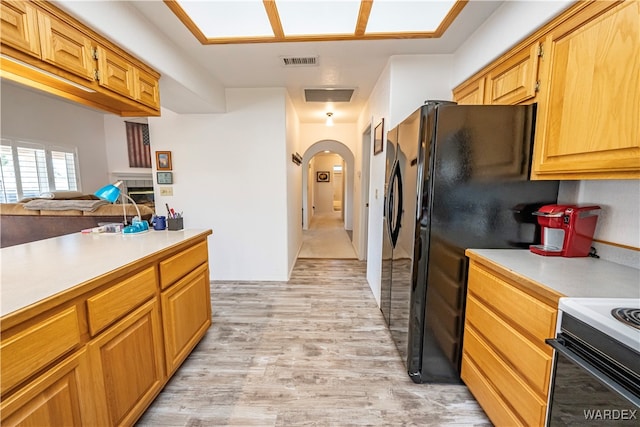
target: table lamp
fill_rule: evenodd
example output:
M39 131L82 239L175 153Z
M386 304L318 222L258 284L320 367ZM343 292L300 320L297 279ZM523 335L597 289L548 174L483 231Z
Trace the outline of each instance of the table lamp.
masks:
M119 180L112 184L109 184L101 188L93 194L101 199L109 201L111 203L115 203L119 196L123 195L123 207L124 223L127 223L125 204L127 199L129 199L135 208L137 213L137 216L133 218L131 224L123 228L122 233L127 234L141 233L149 230L149 226L147 222L141 219L141 215L138 207L134 200L123 192L122 192L120 187L124 184Z

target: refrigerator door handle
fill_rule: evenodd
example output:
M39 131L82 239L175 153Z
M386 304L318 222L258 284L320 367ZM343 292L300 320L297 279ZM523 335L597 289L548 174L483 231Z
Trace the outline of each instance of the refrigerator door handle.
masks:
M394 175L397 162L394 162L392 166L391 171L389 175L389 180L388 185L386 191L384 204L385 214L386 229L390 238L392 242L392 246L395 246L392 237L392 227L391 229L393 211L392 213L394 194L393 188L394 180Z
M394 249L399 238L399 232L401 227L401 223L403 208L403 191L402 178L400 168L397 161L395 167L393 174L391 182L392 187L394 190L392 190L395 194L395 186L397 181L398 199L397 209L394 214L391 231L391 238ZM394 203L392 207L396 205Z

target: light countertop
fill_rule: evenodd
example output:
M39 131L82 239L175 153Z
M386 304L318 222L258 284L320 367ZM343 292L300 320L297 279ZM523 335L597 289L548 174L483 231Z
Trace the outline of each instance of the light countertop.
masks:
M95 278L193 238L210 234L210 230L188 229L177 231L150 231L142 234L128 235L117 233L94 233L88 234L76 233L0 249L0 316L3 316L69 289Z
M556 257L546 257L532 253L528 250L506 249L467 249L468 253L471 258L478 256L486 259L512 272L553 290L567 297L605 298L640 298L640 270L599 259L587 257L572 258Z

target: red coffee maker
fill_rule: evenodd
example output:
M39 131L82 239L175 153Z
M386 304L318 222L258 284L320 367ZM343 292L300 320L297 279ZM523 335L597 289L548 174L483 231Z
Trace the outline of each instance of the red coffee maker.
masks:
M541 245L531 245L530 250L534 253L545 256L580 257L588 256L591 246L598 216L599 206L591 205L560 205L555 204L543 206L532 214L538 216L538 222L542 229L541 238Z

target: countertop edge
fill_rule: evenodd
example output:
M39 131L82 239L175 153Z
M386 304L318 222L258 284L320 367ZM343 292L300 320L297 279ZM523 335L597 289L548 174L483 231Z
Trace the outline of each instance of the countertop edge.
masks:
M111 270L59 292L36 301L11 312L5 314L0 317L0 332L12 327L28 319L32 318L91 291L98 288L103 285L126 275L130 273L169 255L169 253L178 252L181 247L188 246L194 242L199 241L206 241L207 237L213 234L211 228L200 232L194 235L150 253L146 256L134 258L129 262L115 269Z

